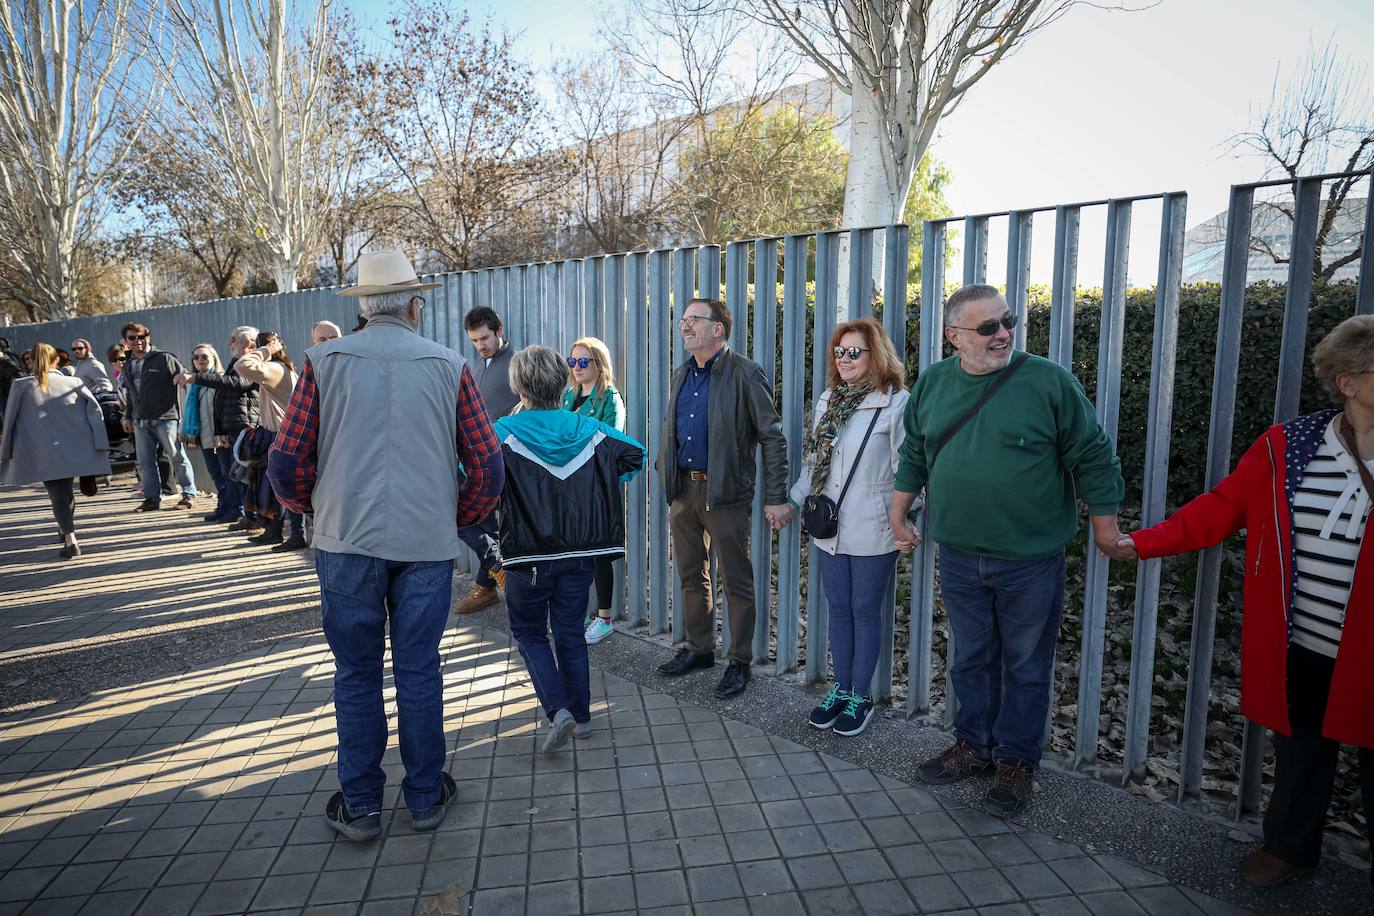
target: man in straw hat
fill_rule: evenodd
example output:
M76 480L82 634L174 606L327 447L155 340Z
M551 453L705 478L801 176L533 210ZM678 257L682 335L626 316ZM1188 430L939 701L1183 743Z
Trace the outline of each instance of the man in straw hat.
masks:
M320 580L324 631L336 662L334 696L339 737L338 774L342 790L327 801L326 816L333 829L353 840L379 837L385 778L382 766L388 731L382 693L384 640L389 625L404 777L402 788L416 830L435 830L456 795L456 783L444 769L445 740L439 646L450 612L453 561L462 548L456 530L487 516L495 506L504 481L501 450L464 357L416 333L426 300L419 294L440 284L421 284L403 252L366 253L359 261L359 284L341 294L358 298L367 328L311 347L269 459L269 478L282 503L295 512L313 512L317 575Z

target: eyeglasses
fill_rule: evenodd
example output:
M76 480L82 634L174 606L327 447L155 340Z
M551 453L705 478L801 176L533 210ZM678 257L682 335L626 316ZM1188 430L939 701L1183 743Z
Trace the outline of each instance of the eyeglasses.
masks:
M1009 313L998 319L989 319L974 327L946 326L957 329L974 331L982 337L991 337L995 335L999 326L1010 331L1016 327L1018 320L1016 315Z
M193 357L193 361L209 361L210 359L209 355L203 354L194 354Z
M113 362L121 363L126 361L127 358L123 356L118 356L113 358Z
M138 334L126 335L125 339L131 342L141 340L147 340L150 335L146 333L144 334Z
M569 368L586 368L591 364L592 360L586 357L580 358L568 357L566 361Z
M71 348L74 352L78 352L83 351L87 349L84 345L75 345Z
M685 315L680 321L680 325L685 325L691 327L695 327L696 323L701 321L716 322L717 320L709 316L695 315Z
M869 352L869 349L855 346L848 347L836 346L832 350L835 359L838 360L847 357L851 361L859 359L863 353Z

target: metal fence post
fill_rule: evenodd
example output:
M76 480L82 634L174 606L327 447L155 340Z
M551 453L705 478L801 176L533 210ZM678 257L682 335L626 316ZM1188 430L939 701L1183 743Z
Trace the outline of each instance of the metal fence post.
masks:
M664 424L661 419L666 415L672 364L669 359L671 326L670 283L670 251L658 250L647 255L648 317L648 416L656 419L648 425L650 458L661 455ZM659 474L653 474L649 483L649 585L650 633L661 633L670 629L667 597L671 588L666 497Z
M1008 218L1008 240L1006 298L1010 311L1021 319L1015 330L1015 349L1024 349L1026 341L1026 320L1028 316L1028 300L1033 214L1029 212L1012 211Z
M1048 358L1071 371L1073 354L1077 267L1079 244L1080 208L1060 206L1056 208L1056 220L1052 288L1050 344Z
M837 309L840 236L838 232L823 232L816 235L815 276L815 300L813 322L814 355L812 361L812 405L827 386L828 361L823 349L836 320ZM828 606L820 576L818 557L819 549L812 539L808 538L806 666L806 682L812 684L826 680L828 675L827 657L828 649ZM814 407L813 412L794 435L799 438L815 424ZM792 469L792 478L799 476L801 469L800 465Z
M778 307L777 290L777 239L761 239L755 242L754 261L754 333L752 358L760 365L770 386L776 388L776 324ZM772 532L763 516L763 490L760 485L755 492L752 511L751 551L755 586L756 609L753 658L762 659L768 656L771 631L771 597L770 593ZM756 479L762 481L762 466L761 449L755 447Z

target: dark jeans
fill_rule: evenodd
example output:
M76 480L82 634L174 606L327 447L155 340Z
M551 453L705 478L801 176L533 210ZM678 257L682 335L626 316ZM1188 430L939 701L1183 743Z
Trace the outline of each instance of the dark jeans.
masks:
M679 495L668 508L673 550L681 583L684 607L683 614L687 646L696 653L714 653L714 622L708 559L713 551L718 560L729 612L730 658L748 664L752 661L756 608L750 544L752 508L749 504L734 506L713 506L706 512L706 481L691 480L684 475Z
M479 563L479 570L475 577L475 585L489 588L495 586L495 581L491 578L490 571L501 568L498 539L498 524L494 511L479 523L458 528L458 536L477 556Z
M882 612L896 567L897 552L871 556L832 554L818 549L819 566L828 606L830 651L836 686L847 692L855 691L871 696L871 687L880 649Z
M592 584L595 562L590 557L550 561L506 568L506 603L512 635L516 640L540 702L547 716L551 718L560 709L567 709L580 724L590 721L589 662L583 626L589 588ZM554 648L550 649L548 633L552 629Z
M1065 557L1063 552L1045 558L1012 560L976 555L941 544L939 554L941 593L952 631L953 649L950 676L959 707L954 719L954 735L997 760L1019 760L1039 765L1047 718L1055 643L1065 599Z
M227 514L226 499L227 477L219 455L223 449L201 449L205 464L211 476L216 488L216 503L215 514L222 515Z
M243 517L244 512L243 508L245 492L243 484L233 480L229 472L234 467L233 448L218 448L214 452L224 483L219 492L219 506L223 508L223 516L230 521Z
M1276 760L1272 795L1264 817L1264 848L1287 863L1300 867L1316 867L1320 857L1323 831L1337 768L1340 743L1322 736L1321 731L1335 659L1295 645L1289 651L1287 678L1291 737L1274 734ZM1374 822L1374 749L1361 749L1358 755L1359 777L1366 824Z
M598 610L609 610L613 608L615 583L614 557L598 557L595 561L595 587Z
M50 480L44 482L60 532L65 535L75 532L74 521L74 508L75 504L73 482L72 478Z
M382 762L389 735L383 697L383 661L389 624L401 760L406 774L401 786L408 808L421 813L437 802L441 788L446 746L443 716L443 691L439 647L447 622L451 600L453 561L423 562L393 562L366 556L317 550L315 559L321 590L323 631L335 658L334 699L338 739L338 776L349 812L357 814L381 810L385 780Z

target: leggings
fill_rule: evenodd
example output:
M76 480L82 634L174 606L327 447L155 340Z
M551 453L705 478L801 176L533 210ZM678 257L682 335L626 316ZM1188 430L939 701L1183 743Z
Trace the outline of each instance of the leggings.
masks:
M615 579L614 568L614 558L608 557L598 557L595 562L595 570L594 577L598 611L613 608Z
M74 533L74 508L75 502L72 478L45 481L44 485L47 491L60 532L64 535Z

